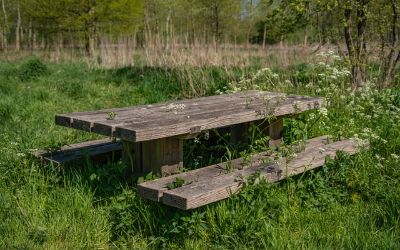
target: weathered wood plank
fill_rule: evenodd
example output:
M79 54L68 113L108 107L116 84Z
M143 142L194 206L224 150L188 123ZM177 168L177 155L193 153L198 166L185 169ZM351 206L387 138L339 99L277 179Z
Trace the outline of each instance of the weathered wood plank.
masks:
M278 181L282 179L323 165L327 156L334 158L338 150L353 154L358 151L358 146L356 140L350 139L336 142L325 145L326 138L319 138L316 140L308 141L305 150L292 159L284 159L288 161L273 162L269 157L261 155L255 156L245 167L240 159L232 162L235 167L234 171L227 173L225 169L227 163L224 163L207 167L202 170L194 170L198 173L186 173L179 175L169 177L161 183L156 183L157 180L147 184L146 183L139 185L139 193L145 197L154 200L160 200L165 204L187 210L208 204L228 197L242 189L243 183L239 180L259 172L267 181L272 182ZM176 177L184 179L187 184L182 187L170 190L165 189L165 185L175 179Z
M172 174L177 173L182 170L183 166L183 141L177 138L163 138L155 140L142 142L142 158L141 167L142 173L146 173L151 172L160 174L164 176Z
M247 97L253 98L260 96L259 91L247 91L238 93L226 95L221 95L210 97L201 97L201 98L172 101L164 103L144 105L99 110L95 111L78 112L56 115L56 124L64 126L72 126L74 122L79 121L82 123L86 122L87 124L83 127L87 127L96 122L103 122L110 125L124 121L130 120L141 119L152 114L157 113L164 112L170 104L184 104L187 110L194 112L200 108L206 107L210 105L215 106L221 103L237 102ZM267 94L262 94L265 97L273 98L284 94L278 93L272 93L268 92ZM113 111L117 115L114 120L107 120L107 115ZM79 126L77 126L78 130Z
M355 141L351 140L345 140L324 146L319 150L308 151L301 153L292 161L281 163L254 163L254 165L209 180L190 184L188 186L166 191L164 192L162 201L164 204L180 208L186 210L202 206L219 200L224 199L237 192L242 188L243 182L238 180L245 178L253 174L258 173L269 182L275 182L283 179L287 177L307 171L323 165L327 156L334 158L338 150L353 154L357 151L357 145Z
M231 112L218 112L217 114L210 112L204 114L191 116L187 118L177 118L174 120L166 120L158 124L145 123L139 124L129 124L121 126L116 126L114 136L129 141L143 141L173 136L193 133L193 131L199 132L206 130L228 126L248 122L259 120L263 119L268 116L283 116L288 114L292 114L320 107L324 100L320 99L321 100L311 100L296 104L290 103L277 107L275 110L269 111L262 108L256 109L244 107L227 110Z
M134 142L122 141L123 147L123 160L129 168L131 174L139 175L151 172L164 176L170 175L181 171L183 167L183 140L179 138L174 138L164 138L155 140L140 142Z
M152 181L146 182L138 185L138 190L141 196L154 201L160 201L163 194L167 189L166 184L173 182L177 177L183 179L188 183L193 182L197 182L206 181L221 175L226 174L226 170L224 168L225 165L222 163L207 167L198 169L172 176L166 177ZM329 142L327 135L319 137L308 140L304 146L304 150L308 150L317 148L323 146ZM243 159L236 159L232 161L232 165L234 168L238 168L242 167ZM260 153L252 157L252 161L255 162L267 156L265 153Z
M170 110L169 105L155 105L148 108L146 107L139 109L133 108L130 110L124 110L117 113L115 118L111 120L107 118L107 114L95 115L91 115L71 118L69 126L78 129L86 131L93 132L112 137L116 127L127 125L133 125L139 128L167 122L174 123L179 120L196 119L200 117L210 117L224 113L235 112L239 107L248 109L255 108L258 104L258 109L263 109L267 99L270 104L275 103L283 98L283 94L277 93L271 93L267 92L264 94L249 92L245 92L241 95L225 95L214 97L209 97L199 102L194 98L192 102L180 101L174 105L177 107L182 104L186 106L181 110ZM69 121L62 120L61 126ZM260 106L260 101L262 101L262 106ZM248 100L257 100L252 102ZM270 101L275 99L278 101ZM223 98L216 98L218 97L225 97Z
M119 157L121 154L122 146L120 142L107 139L100 139L102 140L97 140L74 144L64 146L60 149L55 151L39 150L33 153L35 157L38 157L41 161L51 163L58 165L65 164L76 161L81 160L85 157L88 156L92 158L94 162L96 162L104 159L106 160L114 151L115 157Z
M261 119L269 115L283 115L301 112L311 109L318 108L324 104L324 100L320 98L297 96L287 96L281 93L277 93L257 91L247 91L240 93L200 98L196 99L178 101L174 102L174 106L185 105L184 109L180 110L171 110L168 103L104 110L89 112L81 112L56 116L56 124L110 136L121 136L122 139L134 142L158 139L160 138L188 134L198 132L204 129L218 128L214 126L227 126L252 121L256 119ZM116 115L112 120L107 117L108 112L115 112ZM220 121L214 125L208 126L208 120L215 121L216 118ZM155 133L156 130L162 130L166 126L166 134ZM181 129L173 129L174 125ZM195 123L201 123L198 127Z
M93 111L73 112L73 113L58 115L61 116L66 116L74 118L78 118L95 116L99 115L101 116L106 115L111 112L119 113L121 112L125 112L138 111L144 109L156 109L174 103L181 103L185 104L192 103L197 103L202 104L210 101L210 96L205 96L207 97L202 97L193 99L175 100L163 103L132 106L117 108L112 108ZM261 91L251 90L249 91L245 91L227 95L219 95L213 96L214 101L215 100L229 98L234 98L239 96L256 95ZM279 93L268 92L274 95Z

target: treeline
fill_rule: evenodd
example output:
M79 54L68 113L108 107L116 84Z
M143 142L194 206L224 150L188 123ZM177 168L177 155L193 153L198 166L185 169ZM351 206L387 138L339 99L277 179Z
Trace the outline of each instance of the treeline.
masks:
M174 46L212 45L218 50L220 44L259 44L263 46L288 40L306 46L311 43L344 45L343 54L347 56L352 68L352 82L356 87L366 80L366 66L372 51L378 57L382 69L380 79L386 85L390 84L400 60L400 0L1 0L0 49L5 51L11 49L19 50L23 48L29 49L57 47L84 47L87 54L91 55L104 39L112 43L113 39L124 38L132 40L136 46L144 47L156 44L165 49Z

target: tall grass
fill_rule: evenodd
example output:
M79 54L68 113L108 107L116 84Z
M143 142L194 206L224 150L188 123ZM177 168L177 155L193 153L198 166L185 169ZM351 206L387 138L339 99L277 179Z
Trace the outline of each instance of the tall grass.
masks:
M308 63L268 69L256 56L241 66L192 64L179 67L164 67L160 65L145 65L112 69L91 68L84 63L44 63L35 59L0 63L0 249L20 248L27 249L132 248L137 249L170 248L174 249L235 248L259 249L264 248L345 248L398 249L400 245L400 183L400 88L376 91L372 82L359 92L349 90L347 65L330 54L324 54ZM41 165L29 156L31 151L38 148L48 148L93 139L98 136L54 125L54 114L61 113L151 103L174 99L239 91L247 89L256 89L325 96L329 102L328 109L304 114L295 119L285 119L285 142L291 142L305 136L312 137L328 133L336 137L357 137L370 140L371 147L352 157L341 153L336 161L328 160L324 167L277 184L249 185L243 192L228 199L190 212L184 212L139 198L133 181L126 180L122 174L124 166L120 161L96 167L86 163L61 170L49 165ZM209 141L203 136L195 143L190 141L185 148L187 166L196 167L224 158L223 144L211 151Z
M314 53L323 48L317 45L305 48L301 46L287 45L271 45L263 48L257 45L246 46L242 45L222 44L217 51L214 45L202 44L194 45L176 44L172 43L167 45L158 43L149 43L141 47L132 42L121 42L103 41L92 56L88 57L84 49L78 46L72 46L67 48L57 47L36 49L31 51L27 50L16 52L11 51L0 54L0 59L10 61L14 61L31 55L35 55L50 61L58 63L73 62L83 62L92 67L113 68L117 67L130 66L170 67L183 66L190 66L201 67L205 66L240 67L246 67L252 64L256 64L263 67L286 66L309 61ZM333 46L325 46L326 49Z

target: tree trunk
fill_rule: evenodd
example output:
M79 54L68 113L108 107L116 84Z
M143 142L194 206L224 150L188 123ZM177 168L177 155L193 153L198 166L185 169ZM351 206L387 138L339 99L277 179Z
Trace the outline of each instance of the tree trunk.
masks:
M305 31L303 43L303 47L306 48L308 47L308 32L306 27Z
M19 51L21 46L20 36L21 34L21 21L20 4L18 0L17 3L17 20L15 34L16 34L15 49L17 51Z
M31 51L32 49L32 38L33 40L32 33L32 21L29 21L28 32L28 47Z
M262 48L265 49L266 41L267 26L267 24L265 21L264 25L263 40L262 44Z
M171 6L168 10L168 14L166 20L166 36L165 49L167 50L169 49L170 37L171 33L170 35L170 29L169 24L170 26L170 21L172 13L172 11Z
M395 0L391 0L392 17L391 24L391 38L389 52L384 58L384 67L380 77L380 84L382 88L388 87L394 79L395 73L396 68L400 62L400 26L398 17L399 13L398 7ZM385 43L384 38L381 38L383 43Z
M250 6L248 14L249 16L249 23L247 28L246 37L246 46L248 49L250 45L251 33L253 22L253 0L250 0L249 3Z
M3 31L3 45L4 51L7 51L8 49L8 38L7 40L8 32L8 21L7 12L5 6L5 0L2 0L2 9L4 18Z
M356 12L356 25L357 31L354 37L351 32L352 22L352 8L346 8L344 11L344 36L349 60L351 67L351 81L352 89L354 90L362 86L366 79L366 72L367 56L366 51L365 32L367 17L365 11L365 9L367 2L366 0L359 0Z
M32 39L32 50L35 50L37 47L37 35L35 31L36 30L33 30Z
M4 44L3 33L4 32L0 31L0 50L4 50Z
M87 24L86 30L85 33L85 51L87 56L93 56L94 54L95 47L96 41L96 29L94 25L94 24L90 23L92 24Z
M220 41L220 28L219 11L219 7L217 3L214 3L213 7L215 8L213 9L214 15L214 33L215 49L218 53L218 49Z
M86 37L85 47L86 51L86 54L89 56L93 56L94 54L95 40L94 35L90 32L89 32Z

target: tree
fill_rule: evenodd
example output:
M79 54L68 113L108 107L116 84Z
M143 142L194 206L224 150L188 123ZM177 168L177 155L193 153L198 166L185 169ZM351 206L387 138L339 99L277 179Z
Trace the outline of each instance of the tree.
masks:
M381 87L388 87L393 80L395 73L396 69L400 63L400 3L395 0L384 1L386 0L379 0L381 1L376 1L376 5L374 7L378 12L373 19L374 22L377 26L376 30L378 31L381 47L381 62L382 68L380 76Z
M20 1L18 0L16 0L17 10L17 17L15 33L16 37L15 42L15 50L18 51L20 50L21 44L21 14Z
M351 67L351 81L353 89L359 88L366 79L366 67L368 59L367 54L367 48L365 34L366 36L367 18L367 8L368 0L350 0L343 3L343 15L344 13L343 29L345 42Z
M202 11L204 23L210 28L213 38L215 45L216 50L218 50L222 35L230 28L235 28L236 19L237 20L240 18L241 8L241 0L198 0L199 4Z
M85 50L88 55L92 55L96 45L96 40L100 31L114 31L119 33L126 32L137 26L139 22L140 14L142 10L142 2L139 0L105 0L101 1L89 0L60 0L56 1L50 0L32 0L30 4L33 8L30 12L31 17L35 19L38 23L51 30L62 31L77 31L83 33L85 44Z
M2 34L3 42L2 40L3 48L6 52L8 48L8 38L7 38L9 30L8 18L8 14L6 9L5 0L1 0L3 17L3 27Z
M275 43L279 41L283 40L284 37L289 35L299 30L304 29L309 23L308 16L307 18L308 10L309 0L296 0L292 1L288 0L281 0L277 1L271 0L265 0L261 2L260 7L264 10L265 14L264 20L258 22L258 36L254 39L258 42L262 41L263 44L267 43Z

